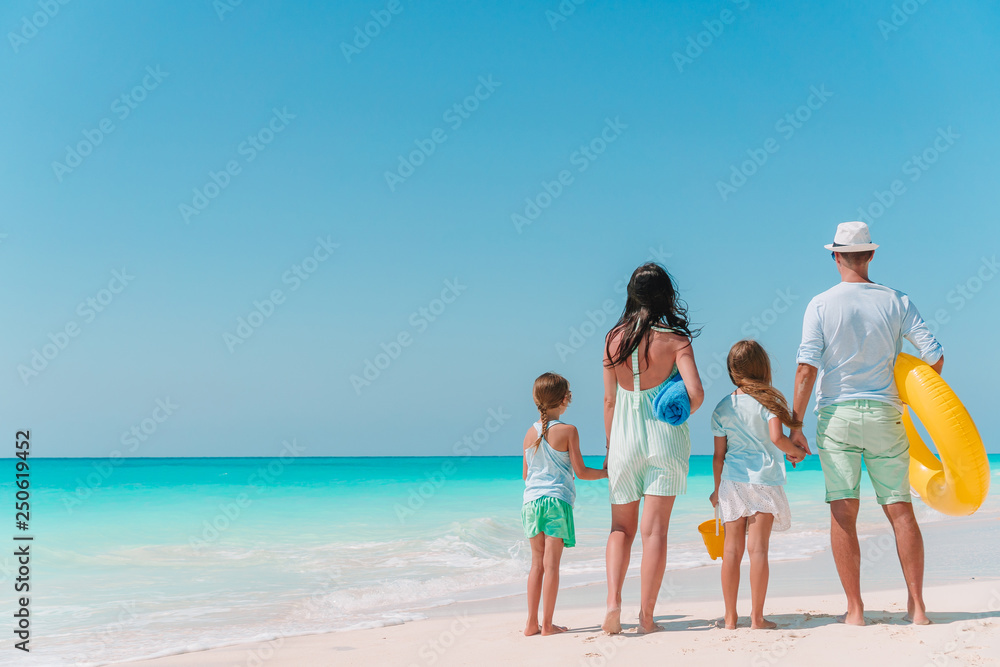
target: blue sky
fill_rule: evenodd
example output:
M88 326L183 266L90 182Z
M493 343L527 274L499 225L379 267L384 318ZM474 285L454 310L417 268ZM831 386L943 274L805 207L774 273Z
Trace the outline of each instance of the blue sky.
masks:
M739 337L755 335L773 355L779 388L788 391L805 303L838 279L825 250L838 222L865 217L880 244L872 278L906 291L939 331L947 356L945 376L965 401L993 452L1000 429L992 407L1000 291L991 263L1000 251L996 197L1000 79L992 63L1000 45L1000 11L994 6L912 2L909 15L889 2L770 7L754 2L583 4L561 17L558 3L304 2L282 7L260 3L43 3L17 0L1 8L0 82L5 93L0 108L0 266L5 327L0 328L2 417L7 432L31 427L38 456L276 455L291 438L310 455L448 455L455 451L514 455L534 414L529 387L539 373L553 369L571 379L575 401L566 418L580 426L585 453L603 452L600 357L603 333L622 308L621 281L650 256L668 265L704 334L694 344L707 387L707 408L691 420L694 453L710 453L708 413L730 388L719 361Z

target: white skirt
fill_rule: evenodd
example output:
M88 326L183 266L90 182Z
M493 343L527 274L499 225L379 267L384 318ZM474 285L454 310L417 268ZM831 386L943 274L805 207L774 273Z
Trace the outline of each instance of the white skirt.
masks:
M791 519L790 508L783 487L739 482L723 479L720 483L718 494L719 517L724 522L734 521L742 517L749 517L759 512L774 515L772 531L784 531L790 527Z

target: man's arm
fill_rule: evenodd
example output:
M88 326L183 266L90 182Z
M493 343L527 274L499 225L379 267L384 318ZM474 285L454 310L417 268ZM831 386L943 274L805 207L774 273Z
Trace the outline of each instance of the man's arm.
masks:
M792 413L793 419L802 421L805 415L818 373L818 369L810 364L798 363L795 378L795 385L793 395L793 408ZM808 441L801 428L791 429L789 437L793 443L805 450L807 454L812 454L808 445Z
M903 322L903 336L916 348L921 359L930 364L939 375L942 371L944 355L942 346L921 317L917 308L905 297L906 310ZM932 364L931 359L935 360Z
M942 354L938 361L930 365L939 375L942 373L944 361L944 355Z

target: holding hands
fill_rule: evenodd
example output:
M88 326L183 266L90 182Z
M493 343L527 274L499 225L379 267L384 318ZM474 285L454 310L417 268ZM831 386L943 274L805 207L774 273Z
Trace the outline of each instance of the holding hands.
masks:
M792 443L805 452L806 455L811 454L808 443L808 440L801 429L790 429L789 439L793 442Z
M785 458L795 467L797 463L802 461L807 455L811 454L807 439L801 429L791 429L787 439L788 443L792 445L791 449L782 448L786 455Z

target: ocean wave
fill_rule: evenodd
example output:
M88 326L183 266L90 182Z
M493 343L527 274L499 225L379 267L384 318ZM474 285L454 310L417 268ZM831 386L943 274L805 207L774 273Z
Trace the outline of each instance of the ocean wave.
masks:
M460 601L493 599L522 593L532 554L516 518L483 516L442 523L436 530L401 530L397 539L324 542L302 545L266 540L210 543L204 547L198 566L187 581L178 580L178 567L191 564L188 545L154 545L113 549L102 555L71 554L77 558L117 570L124 563L139 563L158 572L159 581L175 581L167 589L145 582L158 590L154 599L140 602L121 628L113 622L115 590L105 591L107 603L89 605L99 615L78 619L72 632L58 639L67 651L84 643L100 622L115 625L116 645L94 648L102 663L156 652L161 655L264 639L275 628L282 628L278 636L379 627L421 618L426 610ZM604 521L594 519L578 529L578 546L564 552L561 573L564 588L600 583L605 577L604 547L607 533ZM679 571L713 564L695 530L695 516L677 512L674 519L685 529L672 531L667 570ZM772 540L773 560L802 559L826 547L827 533L809 529L776 534ZM638 576L640 540L628 574ZM136 589L138 578L132 585L121 581L121 591ZM195 636L188 631L194 625L201 629Z

